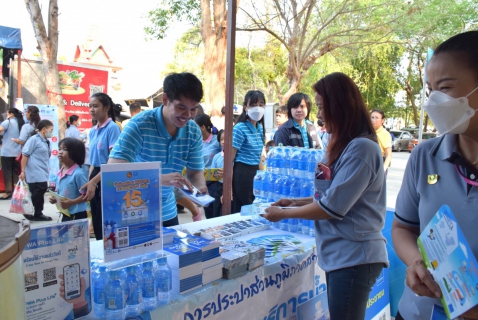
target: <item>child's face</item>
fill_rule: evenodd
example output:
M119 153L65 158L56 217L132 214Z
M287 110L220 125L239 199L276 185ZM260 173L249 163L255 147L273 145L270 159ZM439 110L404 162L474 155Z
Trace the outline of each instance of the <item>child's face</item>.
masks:
M225 135L224 133L221 135L220 142L221 147L224 151L225 141Z
M67 148L66 148L63 144L59 146L58 154L58 158L60 162L64 163L66 160L67 162L71 159L69 157Z
M288 120L287 118L287 114L280 113L276 113L276 121L278 126L282 125L284 123Z

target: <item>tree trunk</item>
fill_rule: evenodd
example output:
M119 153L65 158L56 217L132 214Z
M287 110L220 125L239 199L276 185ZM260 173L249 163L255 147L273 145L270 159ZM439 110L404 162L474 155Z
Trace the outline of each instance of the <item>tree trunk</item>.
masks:
M216 110L220 112L221 108L225 105L225 97L226 85L225 81L226 71L227 31L227 21L226 0L213 0L212 2L205 0L201 0L201 22L200 31L205 46L204 67L204 83L203 83L205 103L210 105L212 109ZM213 7L213 19L214 26L212 25L211 2Z
M60 140L64 137L66 126L66 120L63 99L61 93L57 62L58 46L58 7L57 0L49 0L48 25L48 30L45 26L42 16L38 0L25 0L26 7L31 19L32 24L40 53L42 61L42 66L44 77L44 82L47 92L49 104L57 106L59 130Z

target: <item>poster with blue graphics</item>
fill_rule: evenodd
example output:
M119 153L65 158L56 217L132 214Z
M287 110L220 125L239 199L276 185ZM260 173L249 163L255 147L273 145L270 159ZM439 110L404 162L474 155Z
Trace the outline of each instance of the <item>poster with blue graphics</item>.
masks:
M24 291L26 320L40 320L75 319L83 317L92 311L91 301L90 268L88 218L74 221L32 227L30 239L22 253L23 269L25 292Z
M38 107L40 114L40 120L50 120L53 124L53 137L49 138L51 151L49 163L49 176L48 181L49 187L54 189L55 185L56 178L60 167L59 164L58 154L59 146L59 130L58 115L57 106L51 105L29 104L25 104L23 113L25 113L28 106L34 106Z
M442 294L441 301L446 314L450 319L457 317L478 304L478 297L476 293L478 290L478 263L451 210L447 205L443 205L433 217L424 229L417 241L417 243L425 264L435 280L440 287Z
M155 252L162 249L161 206L161 163L157 162L139 163L105 164L101 166L102 208L103 224L104 258L105 263L110 263L129 258Z

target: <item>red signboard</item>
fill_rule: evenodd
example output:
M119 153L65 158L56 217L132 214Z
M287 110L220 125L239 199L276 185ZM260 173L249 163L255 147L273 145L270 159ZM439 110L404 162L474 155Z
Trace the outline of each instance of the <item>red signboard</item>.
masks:
M72 115L76 115L80 117L81 125L79 128L82 132L86 129L91 128L91 116L89 112L89 99L92 94L99 92L107 93L108 77L108 71L104 69L96 69L93 67L81 67L74 65L60 64L59 62L58 67L60 78L60 82L67 120Z

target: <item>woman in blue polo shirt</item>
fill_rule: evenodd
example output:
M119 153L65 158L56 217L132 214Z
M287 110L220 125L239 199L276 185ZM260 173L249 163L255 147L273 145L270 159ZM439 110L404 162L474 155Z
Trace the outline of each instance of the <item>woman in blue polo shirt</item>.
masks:
M254 201L253 188L253 179L259 167L261 159L261 154L265 139L263 114L264 115L266 99L263 93L256 90L251 90L246 93L243 105L243 111L233 128L232 149L232 158L234 159L232 193L233 199L232 209L232 213L240 212L242 206L250 204Z
M326 124L327 132L332 134L326 158L322 159L324 163L316 173L314 199L282 199L266 210L266 218L274 222L289 218L314 219L318 260L319 265L326 273L327 291L330 319L364 319L370 292L384 266L388 266L388 259L385 239L382 234L386 209L386 193L384 181L383 160L369 114L360 92L353 80L343 73L333 73L319 80L313 87L318 108L318 117ZM277 206L300 206L299 208L283 209Z
M120 134L120 128L115 122L115 115L113 109L114 104L110 97L104 93L95 93L90 98L90 113L93 119L97 119L97 125L92 128L89 133L90 148L89 152L90 160L90 172L89 181L82 187L86 189L85 200L90 199L93 229L97 240L101 240L103 236L101 198L101 182L100 165L108 163L109 154Z
M208 115L204 114L196 116L194 120L199 127L200 128L203 140L203 157L204 161L205 169L211 168L213 158L217 153L221 152L221 148L216 135L212 133L212 129L213 125ZM211 196L215 194L218 181L206 181L208 192ZM213 218L213 207L214 206L210 205L204 208L205 214L207 219Z
M321 143L319 143L315 126L307 120L309 116L312 104L310 97L306 94L298 92L292 95L289 99L287 103L288 118L289 120L282 124L274 136L274 141L276 146L289 146L309 148L317 148L321 147Z
M1 200L6 200L10 199L13 190L18 181L18 175L19 167L18 162L14 159L21 153L21 146L14 141L14 139L18 139L24 122L22 115L18 110L14 108L7 109L6 115L7 119L0 124L0 134L3 135L1 153L1 162L5 187L6 197L0 199Z
M22 150L21 171L19 178L20 179L27 182L32 199L32 203L34 208L34 215L24 215L27 219L35 221L52 221L51 217L43 215L44 201L44 195L47 190L48 186L49 167L48 167L51 151L49 139L53 137L53 123L48 120L41 120L36 129L37 133L27 140Z
M424 108L441 137L422 141L412 152L406 167L401 188L396 199L395 216L392 229L393 244L397 254L407 267L406 274L406 285L398 305L398 313L394 319L403 320L430 319L434 304L441 306L440 296L448 292L441 292L440 287L428 271L417 244L417 238L423 231L442 205L446 204L451 210L474 256L478 258L478 234L476 230L478 223L478 115L478 40L478 31L469 31L452 37L438 46L426 67L427 83L430 94ZM466 319L478 319L478 307L475 306L459 317ZM473 270L467 262L472 260L466 260L460 275ZM471 290L474 295L477 288L465 286Z

